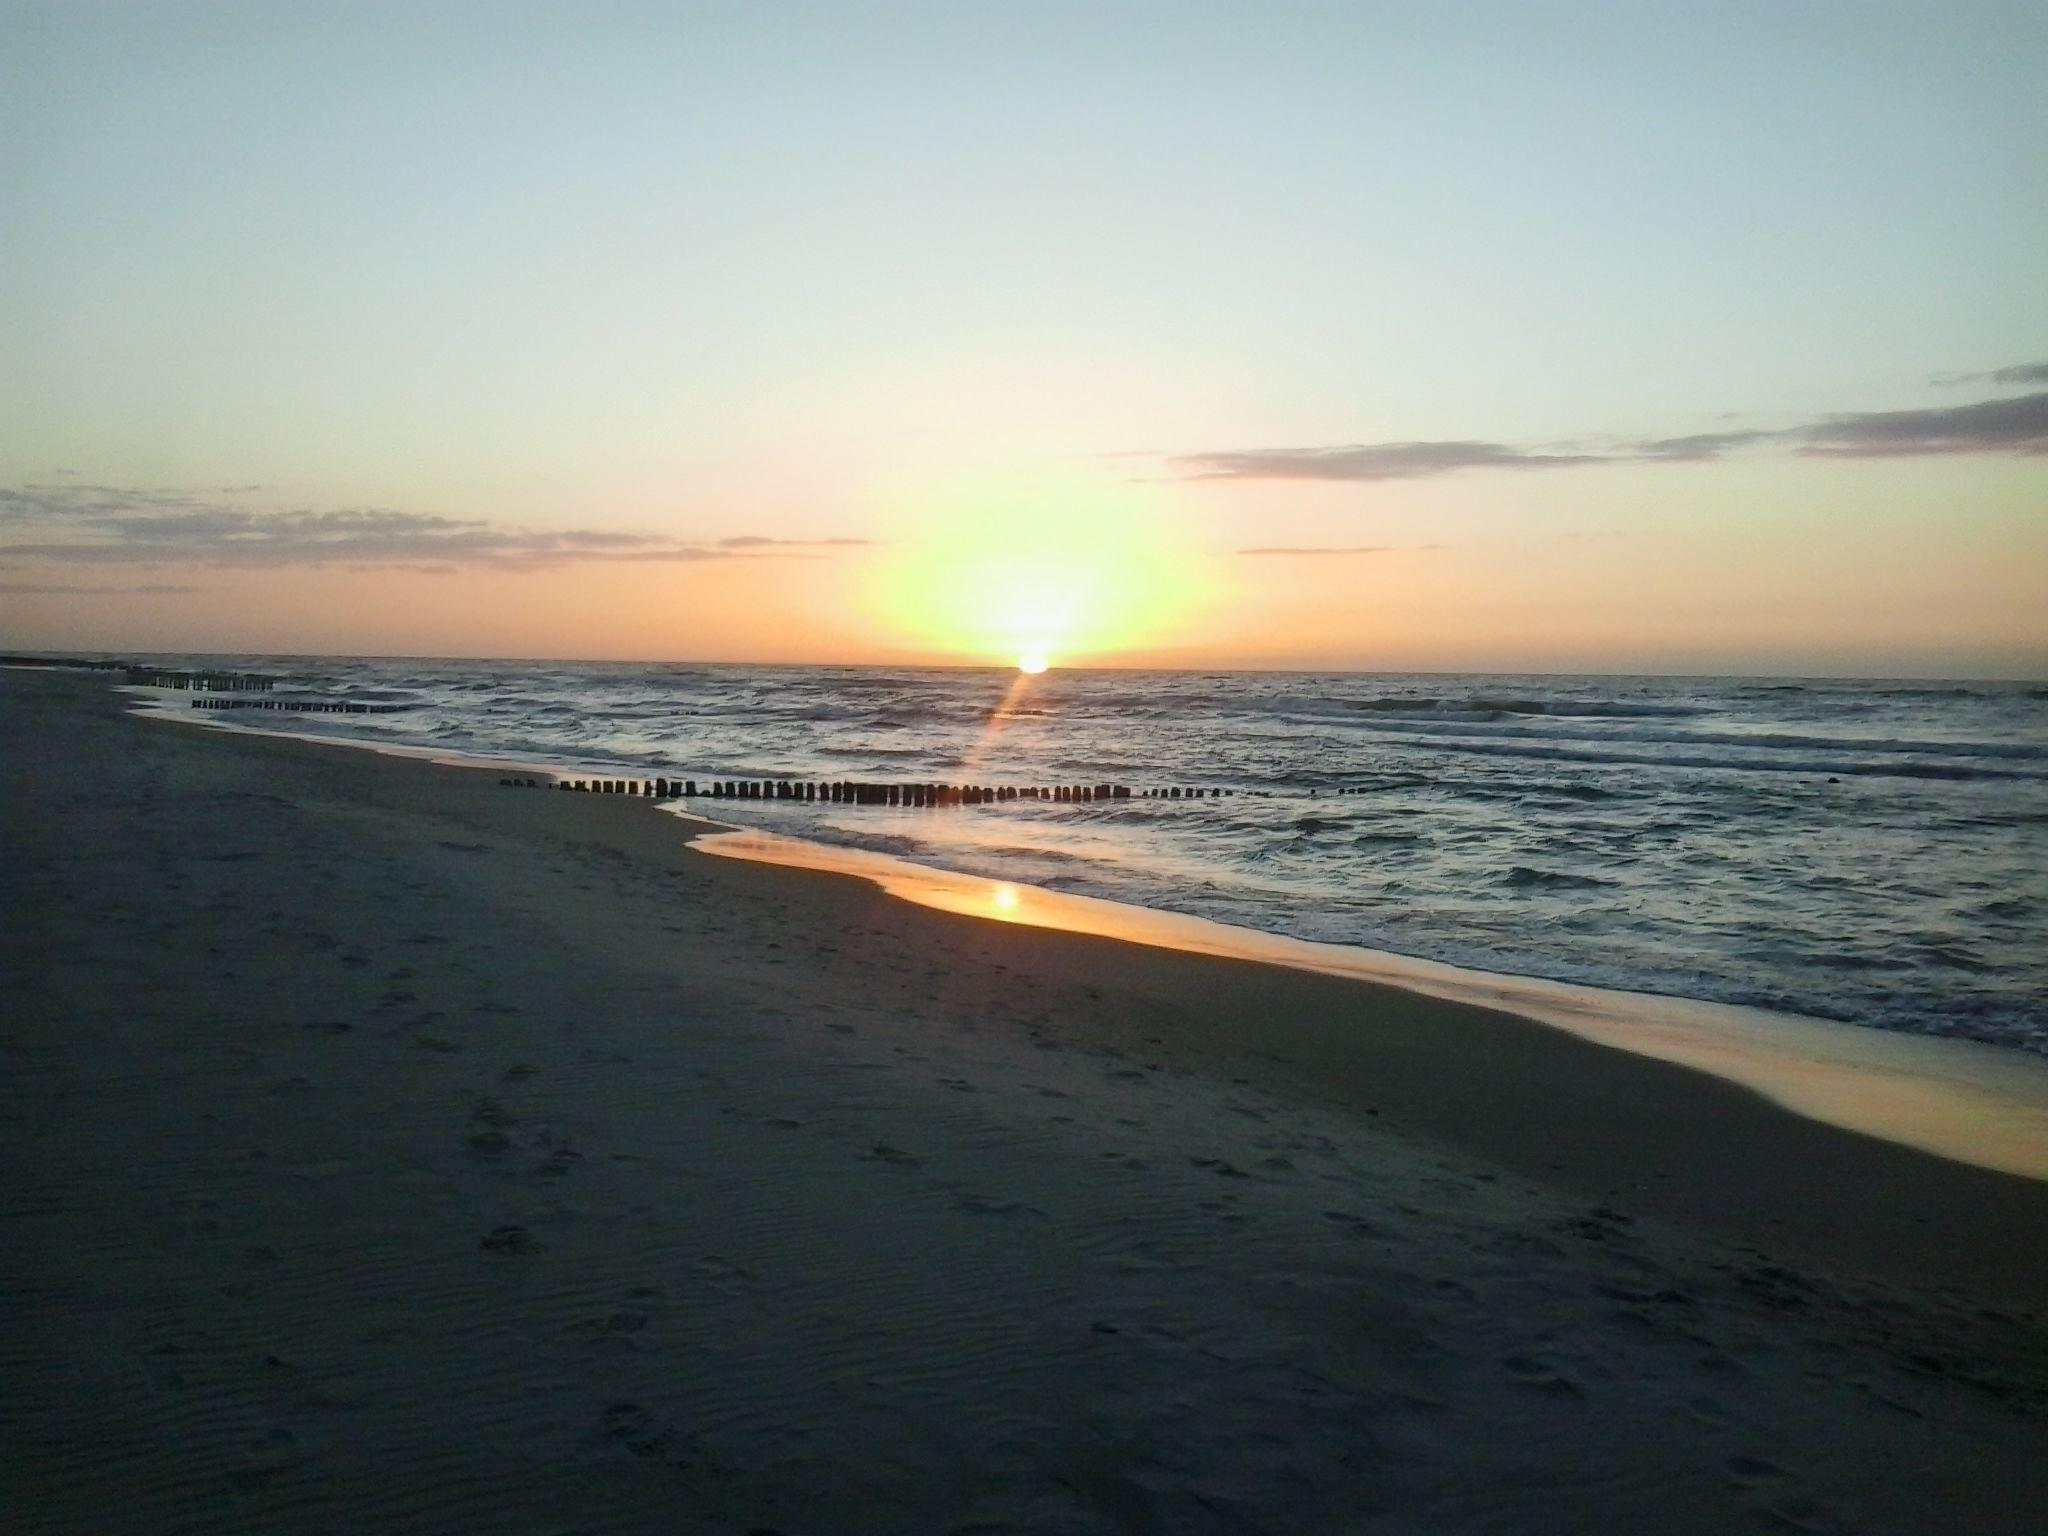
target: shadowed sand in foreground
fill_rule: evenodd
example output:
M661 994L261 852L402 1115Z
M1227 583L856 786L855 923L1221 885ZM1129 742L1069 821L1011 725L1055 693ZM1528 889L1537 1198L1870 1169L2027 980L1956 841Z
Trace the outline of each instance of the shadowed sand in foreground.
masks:
M1801 1120L1740 1087L1522 1020L1339 978L952 915L896 900L864 881L705 857L668 816L630 799L498 793L491 774L134 720L100 679L0 672L0 1221L0 1476L10 1529L29 1531L1433 1532L2034 1531L2048 1491L2048 1187Z

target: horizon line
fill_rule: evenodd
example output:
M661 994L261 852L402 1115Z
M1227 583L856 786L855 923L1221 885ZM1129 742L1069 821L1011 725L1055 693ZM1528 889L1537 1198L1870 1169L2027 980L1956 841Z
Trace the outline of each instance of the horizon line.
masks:
M1053 664L1047 672L1140 672L1417 677L1505 677L1862 682L1928 682L2048 686L2048 672L2002 676L1884 672L1573 669L1393 667L1293 664L1253 665L1149 665L1125 663ZM0 668L22 661L113 661L170 657L241 659L267 658L282 661L390 661L640 667L718 667L865 670L934 670L1015 673L1015 663L943 661L816 661L514 655L465 655L401 652L334 651L328 652L169 650L69 650L56 648L35 655L26 651L0 653Z

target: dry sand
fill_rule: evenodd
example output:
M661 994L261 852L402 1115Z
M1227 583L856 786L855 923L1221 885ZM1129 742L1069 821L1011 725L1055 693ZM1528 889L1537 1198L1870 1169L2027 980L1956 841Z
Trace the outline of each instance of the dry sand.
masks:
M100 679L0 672L0 1520L10 1531L1429 1532L2037 1532L2048 1500L2048 1187L1817 1125L1720 1081L1505 1016L1328 977L952 916L892 899L866 883L695 854L675 820L635 800L499 790L490 774L134 720Z

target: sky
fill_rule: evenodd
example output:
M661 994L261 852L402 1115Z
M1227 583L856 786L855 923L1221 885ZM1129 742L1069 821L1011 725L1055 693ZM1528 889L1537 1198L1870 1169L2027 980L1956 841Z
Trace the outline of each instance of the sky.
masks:
M1057 664L2048 677L2048 9L2036 3L1178 4L117 4L0 2L0 648L989 664L1042 650Z

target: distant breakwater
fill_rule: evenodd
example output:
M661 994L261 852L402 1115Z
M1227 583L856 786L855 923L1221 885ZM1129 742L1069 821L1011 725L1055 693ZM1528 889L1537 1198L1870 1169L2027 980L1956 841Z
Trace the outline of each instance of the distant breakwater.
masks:
M410 706L395 704L368 704L334 700L288 699L208 698L191 700L190 708L206 710L229 710L250 709L304 713L382 714L399 713Z
M269 692L275 687L275 678L264 674L233 672L167 670L130 666L125 669L127 685L202 692Z
M553 786L560 791L629 795L660 800L699 798L750 801L782 801L915 808L932 808L1030 801L1068 803L1146 799L1192 800L1227 797L1239 791L1216 787L1170 786L1138 789L1125 785L992 786L927 783L882 783L847 781L737 780L698 781L694 779L563 779ZM530 777L500 778L501 787L544 788L542 780Z

